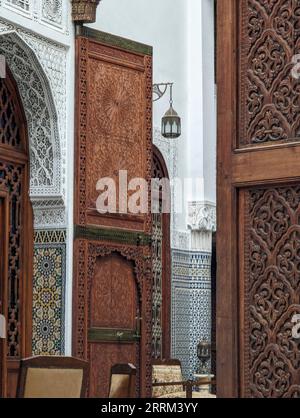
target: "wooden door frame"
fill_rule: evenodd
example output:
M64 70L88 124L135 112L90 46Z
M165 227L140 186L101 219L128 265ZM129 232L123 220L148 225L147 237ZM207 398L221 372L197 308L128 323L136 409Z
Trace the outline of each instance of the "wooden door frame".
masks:
M24 143L24 149L20 151L7 146L0 144L0 148L1 160L5 162L19 164L23 166L23 180L22 184L23 202L23 211L22 216L23 220L21 234L22 267L20 285L20 294L22 299L20 305L20 319L21 323L20 334L20 358L16 359L11 358L7 358L6 363L7 378L12 383L6 387L5 391L7 396L14 397L16 388L19 368L21 358L30 356L32 352L32 287L33 265L33 215L31 203L29 195L30 181L29 152L29 147L27 121L17 84L8 66L6 69L6 77L5 82L14 99L16 116L19 123L20 134ZM9 205L9 195L6 189L2 187L1 196L7 196L7 208ZM7 320L7 305L5 315ZM9 387L14 387L10 393ZM6 289L8 285L8 279L7 277ZM9 236L9 229L7 233Z
M217 239L217 333L217 397L239 397L239 378L238 373L239 367L238 337L239 319L237 301L238 301L237 252L237 189L232 186L231 176L232 172L231 157L232 148L236 138L236 124L237 120L236 103L237 49L237 0L218 0L217 5L217 81L218 91L217 116L218 120L217 135L217 221L218 228Z

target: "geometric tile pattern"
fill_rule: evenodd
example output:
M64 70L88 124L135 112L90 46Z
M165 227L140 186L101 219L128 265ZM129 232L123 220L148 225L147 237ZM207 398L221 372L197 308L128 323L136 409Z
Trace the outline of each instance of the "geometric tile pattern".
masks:
M65 289L66 267L66 231L62 230L48 231L35 231L33 290L33 337L32 346L34 355L64 355L65 315Z
M194 373L199 371L200 364L197 355L197 345L200 340L204 340L211 341L211 254L202 252L176 250L172 250L172 322L171 326L172 344L172 358L176 358L180 360L182 364L183 374L185 379L192 378ZM210 364L205 371L210 372Z

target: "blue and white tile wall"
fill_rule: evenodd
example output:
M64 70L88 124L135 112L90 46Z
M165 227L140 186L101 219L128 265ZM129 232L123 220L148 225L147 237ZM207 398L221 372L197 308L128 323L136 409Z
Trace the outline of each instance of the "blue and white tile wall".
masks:
M32 350L34 355L64 355L65 313L65 291L66 269L66 230L39 230L35 231L34 254L33 289L33 331Z
M211 253L179 250L173 250L172 253L172 351L172 357L181 360L184 378L193 378L194 373L198 372L200 364L197 355L197 345L200 340L205 340L210 341L211 335ZM208 364L206 372L210 372Z

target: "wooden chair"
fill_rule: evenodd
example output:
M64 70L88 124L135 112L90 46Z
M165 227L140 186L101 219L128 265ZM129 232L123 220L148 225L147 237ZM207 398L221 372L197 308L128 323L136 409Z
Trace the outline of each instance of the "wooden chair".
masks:
M136 398L136 370L135 366L129 363L130 364L117 364L111 367L111 372L110 387L109 394L109 398Z
M215 396L210 394L193 391L193 388L207 385L214 383L211 381L205 381L204 379L195 381L188 380L184 381L182 374L181 361L174 359L170 359L168 360L154 360L152 363L152 397L157 398L215 398Z
M70 357L46 356L39 356L21 360L17 393L17 397L22 398L81 398L85 397L87 382L88 362Z

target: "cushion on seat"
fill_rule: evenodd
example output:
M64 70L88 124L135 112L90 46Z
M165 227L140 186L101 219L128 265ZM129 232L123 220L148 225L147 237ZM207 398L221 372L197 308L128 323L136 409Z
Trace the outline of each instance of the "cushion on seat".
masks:
M153 365L152 370L152 377L153 383L177 382L182 382L183 380L181 369L180 365ZM152 396L156 398L159 397L173 397L165 395L171 395L174 393L183 392L184 389L182 385L178 385L174 386L170 385L171 386L166 386L158 387L154 386Z

